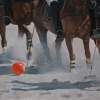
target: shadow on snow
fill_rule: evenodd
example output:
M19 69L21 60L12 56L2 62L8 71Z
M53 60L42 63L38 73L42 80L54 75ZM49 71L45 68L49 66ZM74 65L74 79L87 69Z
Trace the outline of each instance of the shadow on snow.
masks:
M57 81L47 82L33 83L27 83L19 81L15 81L11 82L14 84L18 84L13 88L12 87L13 90L18 91L27 91L38 90L42 90L40 91L45 90L50 90L65 89L77 89L91 91L87 89L89 88L96 87L98 87L96 88L100 87L100 81L92 80L90 81L84 82L80 82L72 83L68 81L64 82L58 82L60 81L55 82ZM100 91L100 89L95 89L97 90L90 90L93 91ZM21 85L21 87L18 87L18 85Z

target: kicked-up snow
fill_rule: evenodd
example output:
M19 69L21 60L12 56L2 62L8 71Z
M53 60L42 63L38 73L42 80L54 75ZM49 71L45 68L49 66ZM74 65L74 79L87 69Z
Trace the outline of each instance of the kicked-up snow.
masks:
M0 57L0 100L100 100L100 55L98 54L97 47L94 55L95 46L93 41L91 39L90 43L90 47L93 64L93 69L91 73L92 75L96 75L96 77L84 79L86 78L83 78L89 74L89 72L85 63L84 49L83 48L82 40L76 38L73 42L74 50L76 56L76 60L77 68L73 70L70 72L68 71L69 57L65 42L65 40L63 43L61 48L61 52L62 64L57 63L56 57L55 46L55 42L54 44L55 39L55 35L49 32L48 33L48 44L50 51L51 56L52 58L52 62L51 60L48 64L41 45L37 35L35 31L33 38L33 65L39 70L35 70L31 68L28 72L27 70L26 73L20 76L16 76L12 73L10 68L12 63L11 60L15 60L13 61L20 60L26 62L26 45L25 36L22 38L24 39L18 38L17 30L17 26L11 24L7 27L7 31L6 33L7 37L8 45L7 53L3 54L1 52ZM30 25L30 30L32 30L34 25Z

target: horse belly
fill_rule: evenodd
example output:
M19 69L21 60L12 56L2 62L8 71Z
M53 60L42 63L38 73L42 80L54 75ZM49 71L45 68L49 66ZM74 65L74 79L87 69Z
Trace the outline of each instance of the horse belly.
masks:
M78 18L68 16L62 19L62 22L64 33L74 33L78 26L79 26L80 20L77 20Z
M13 9L13 14L12 18L14 23L17 24L25 24L29 25L32 19L32 16L30 4L26 3L18 3L14 4L12 8L13 8L12 11Z

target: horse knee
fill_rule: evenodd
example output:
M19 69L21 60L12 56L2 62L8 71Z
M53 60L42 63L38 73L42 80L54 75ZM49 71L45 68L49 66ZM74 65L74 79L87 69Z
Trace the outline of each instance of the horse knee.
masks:
M62 43L62 42L64 39L64 35L62 34L58 35L57 36L55 42L58 43Z

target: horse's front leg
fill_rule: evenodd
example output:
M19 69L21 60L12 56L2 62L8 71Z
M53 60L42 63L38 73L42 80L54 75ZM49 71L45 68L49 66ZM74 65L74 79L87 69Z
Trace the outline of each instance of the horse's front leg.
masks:
M72 41L73 40L69 37L66 37L65 35L66 44L68 49L70 60L70 71L71 69L76 67L75 64L75 56L73 52Z
M4 52L7 46L6 35L5 29L6 31L6 29L4 17L4 11L3 7L0 6L0 29L1 41L1 45L3 49L3 53Z
M89 40L89 38L87 39L83 39L84 48L85 50L86 62L88 68L91 69L92 69L92 65L91 56L89 45L90 38Z
M25 25L21 26L26 35L26 39L27 51L27 58L29 61L32 57L32 46L33 48L32 41L32 35L29 31Z
M32 56L32 39L31 35L29 36L27 36L27 59L30 60Z
M61 64L60 65L62 64L61 54L60 49L61 51L61 45L64 39L64 35L63 34L61 35L57 35L55 42L56 54L57 60L57 64Z
M18 25L18 37L23 37L24 33L25 33L22 25Z
M4 52L5 52L7 48L7 44L6 37L5 33L0 33L1 35L1 44L3 51Z
M32 46L33 48L32 39L32 34L30 32L26 34L26 39L27 51L27 59L30 60L31 60L32 56Z

